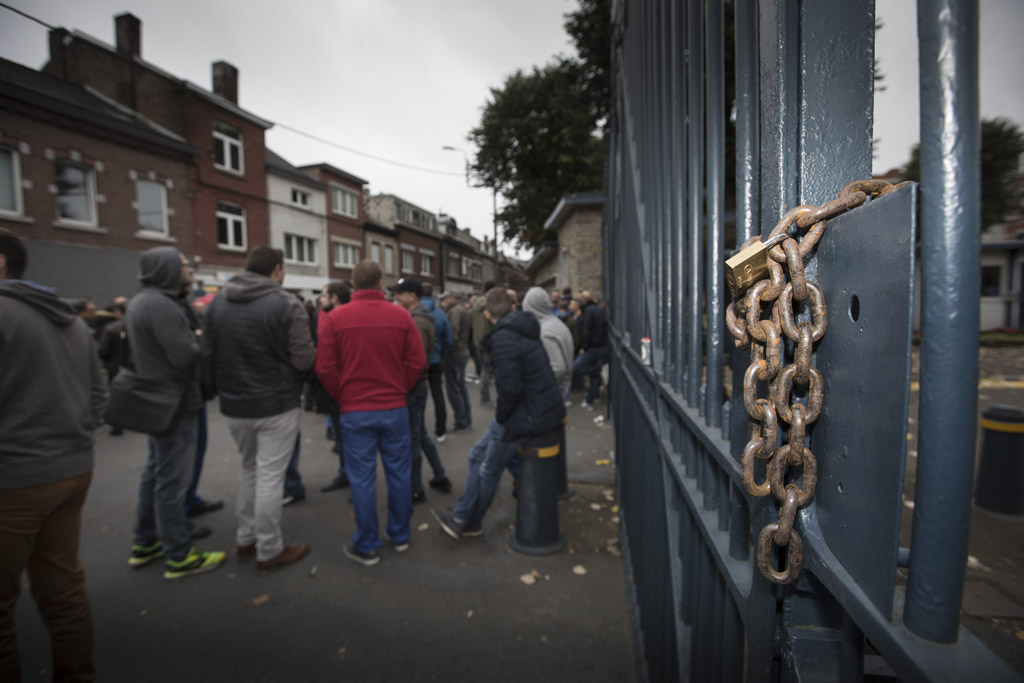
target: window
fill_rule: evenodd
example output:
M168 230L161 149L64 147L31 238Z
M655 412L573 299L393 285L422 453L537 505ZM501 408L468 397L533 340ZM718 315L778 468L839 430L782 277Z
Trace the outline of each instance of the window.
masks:
M137 184L138 227L140 231L150 232L155 234L164 235L168 234L168 223L166 193L166 187L161 183L139 180Z
M0 147L0 213L22 214L20 166L19 154L14 150L9 148Z
M385 258L383 266L384 273L394 274L394 248L390 245L385 245Z
M246 247L246 233L244 209L240 206L218 201L216 214L218 234L218 243L220 247L231 250L244 251Z
M421 252L420 256L421 270L421 275L428 276L433 276L433 256Z
M63 220L91 224L96 224L95 197L95 183L92 170L62 161L57 161L56 166L58 217Z
M981 297L993 297L1000 296L1001 288L1001 267L997 266L982 266L981 271Z
M456 254L449 254L448 258L448 262L447 271L449 275L459 276L460 257Z
M244 165L242 139L241 133L236 129L221 123L215 123L213 132L214 142L214 153L215 167L242 174Z
M411 250L403 249L401 255L401 267L403 274L404 272L415 273L415 251Z
M311 195L307 192L293 188L291 191L291 202L296 205L305 208L309 208Z
M371 242L371 260L381 265L381 249L380 244L376 242Z
M286 262L310 265L316 265L317 261L316 252L316 240L310 238L288 234L284 234L284 241L285 246L284 255Z
M332 208L333 212L353 218L358 218L358 193L339 186L332 186Z
M334 263L335 267L352 268L359 262L359 247L350 244L335 242L333 246L334 248Z

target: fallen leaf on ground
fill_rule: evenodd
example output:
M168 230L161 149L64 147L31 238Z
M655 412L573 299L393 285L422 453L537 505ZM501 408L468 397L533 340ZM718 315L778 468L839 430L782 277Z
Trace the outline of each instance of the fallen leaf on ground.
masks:
M1020 629L1017 629L1016 633L1016 637L1021 640L1024 640L1024 630Z
M978 559L978 558L969 554L967 562L967 567L973 569L985 571L990 569L983 564Z
M586 568L582 565L577 565L573 567L573 573L581 576L586 574L587 572Z
M595 464L599 466L605 466L610 465L611 460L607 459L600 459L595 461Z
M470 618L472 618L473 614L473 610L468 610L466 615L467 619Z
M345 647L341 647L338 651L338 655L343 655L347 652L347 648Z
M270 598L269 594L265 594L255 598L253 601L253 604L258 606L269 602Z
M615 515L611 518L611 522L614 524L618 524L620 521L619 515Z
M531 573L527 573L520 576L520 581L527 585L533 585L536 581L536 577Z
M592 503L590 506L591 510L598 511L602 509L602 506L598 503Z
M612 512L617 513L619 512L619 507L618 505L614 505L611 509Z
M540 638L541 642L548 642L548 636L546 635L541 635Z
M418 525L417 530L423 532L421 531L426 531L429 527L428 523L425 522Z
M909 509L914 509L915 505L914 501L907 500L903 500L903 505Z
M150 611L149 608L147 608L142 610L141 609L140 616L145 616Z

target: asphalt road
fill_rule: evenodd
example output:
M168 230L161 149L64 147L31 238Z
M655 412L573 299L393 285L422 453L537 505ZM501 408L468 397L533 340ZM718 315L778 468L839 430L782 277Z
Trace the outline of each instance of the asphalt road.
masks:
M164 582L160 562L135 571L127 566L138 480L146 453L142 435L98 436L95 476L84 511L82 549L96 635L95 659L100 681L435 681L632 681L635 675L623 564L618 552L611 428L592 423L599 413L572 407L568 437L569 477L577 494L558 506L567 548L554 556L538 557L517 554L506 543L516 510L507 476L484 523L484 537L454 541L440 533L428 514L430 505L453 506L465 476L467 451L483 433L492 414L474 405L472 433L451 436L439 449L457 491L446 496L428 489L428 503L414 508L412 547L400 556L385 543L380 564L367 569L343 557L342 548L355 530L347 491L319 493L336 468L321 416L302 413L303 450L300 464L308 499L284 508L286 541L310 541L313 552L294 566L260 577L252 564L241 565L233 558L215 572ZM226 509L196 519L214 530L200 547L229 551L234 547L234 504L239 459L215 403L210 405L210 441L200 492L206 498L226 500ZM25 682L50 680L48 640L26 586L17 608L18 632ZM384 520L383 475L378 475L378 503Z

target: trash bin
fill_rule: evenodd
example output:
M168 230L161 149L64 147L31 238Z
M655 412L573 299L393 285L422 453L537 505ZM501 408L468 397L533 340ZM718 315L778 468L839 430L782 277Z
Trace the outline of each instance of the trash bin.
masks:
M565 539L559 528L558 505L558 454L561 449L559 429L540 437L531 439L519 449L520 468L515 529L508 539L510 547L520 553L531 555L546 555L556 553L564 547Z
M975 504L980 508L994 512L1011 515L1024 515L1024 410L1013 406L999 405L986 409L979 424L983 430L981 456L975 491Z

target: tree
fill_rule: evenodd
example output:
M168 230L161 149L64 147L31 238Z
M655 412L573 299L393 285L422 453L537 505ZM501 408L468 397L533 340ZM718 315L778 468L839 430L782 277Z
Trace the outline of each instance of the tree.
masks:
M565 27L576 45L578 57L560 57L545 66L526 73L520 70L508 77L501 88L492 88L490 97L483 107L480 124L470 132L469 139L479 150L470 170L476 184L500 192L506 201L496 218L504 227L504 237L521 245L536 246L555 236L544 232L543 224L564 194L601 190L606 150L605 135L609 111L610 0L580 0L580 9L566 16Z
M1011 183L1018 170L1018 161L1024 150L1024 133L1018 125L1005 118L981 120L981 229L1002 222L1012 201ZM910 160L900 170L902 180L920 181L920 144L913 146Z

